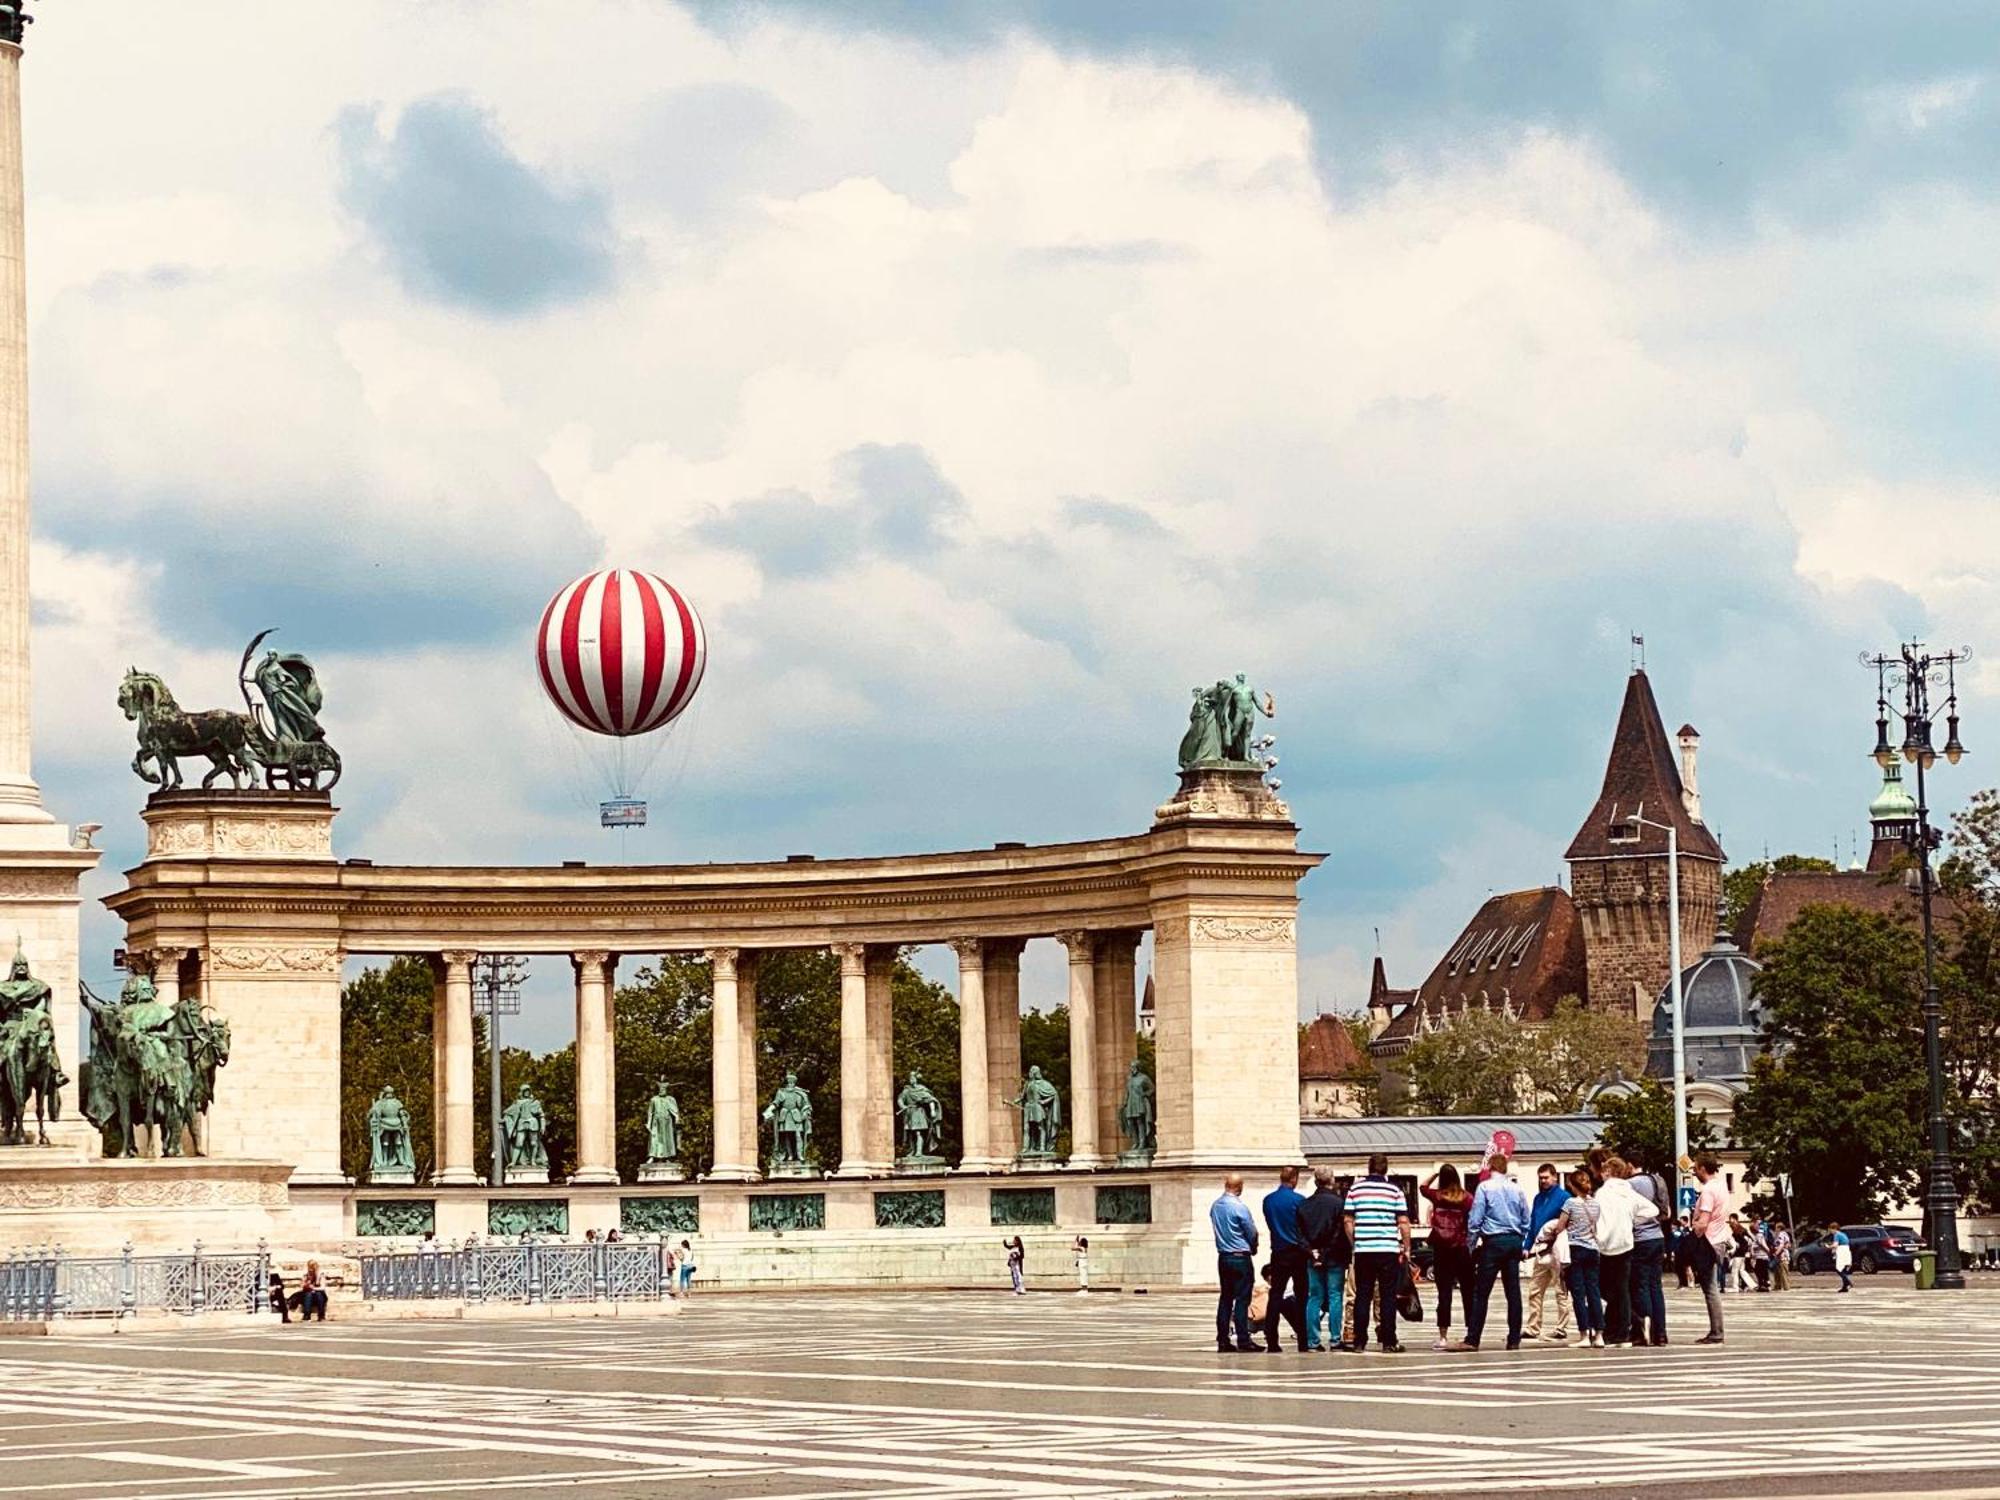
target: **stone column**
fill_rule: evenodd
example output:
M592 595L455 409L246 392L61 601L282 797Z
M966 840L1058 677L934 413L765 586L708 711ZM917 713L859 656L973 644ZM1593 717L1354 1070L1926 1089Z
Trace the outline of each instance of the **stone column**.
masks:
M611 985L612 955L602 950L584 950L572 955L576 973L576 1158L570 1180L574 1184L613 1184L619 1181L615 1163L614 1044L611 1021Z
M739 1093L744 1105L741 1111L741 1160L746 1166L749 1180L759 1178L760 1103L757 1070L758 1040L757 953L738 949L737 958L737 1005L739 1042L738 1061Z
M868 1006L865 944L841 943L831 946L840 964L841 1159L836 1175L844 1177L869 1176L865 1138L868 1062L867 1032Z
M1099 1149L1098 1122L1098 1069L1094 987L1095 934L1085 931L1070 931L1057 934L1069 955L1069 1042L1071 1098L1066 1102L1071 1129L1071 1147L1068 1164L1074 1168L1091 1168L1105 1164Z
M0 823L46 823L52 820L42 807L31 764L30 599L28 569L30 535L28 445L27 338L23 170L20 87L20 46L0 41Z
M961 1070L961 1172L990 1172L998 1167L990 1152L990 1116L993 1107L988 1068L987 1009L984 967L984 942L977 938L965 938L952 941L959 965L960 1064Z
M719 948L706 951L712 967L712 1105L713 1131L712 1163L708 1176L719 1181L742 1181L749 1177L754 1156L746 1160L742 1151L744 1106L741 1065L742 1056L738 949Z
M895 948L869 947L865 965L867 1021L867 1092L863 1139L869 1169L879 1173L889 1171L896 1157L894 1101L899 1088L893 1072L892 982Z
M1099 1148L1108 1157L1125 1149L1121 1118L1129 1066L1136 1056L1136 951L1141 935L1135 930L1099 933L1094 963L1093 988L1096 1002L1098 1121Z
M985 941L983 971L986 1007L989 1104L988 1123L989 1150L1003 1170L1011 1168L1020 1150L1020 1116L1009 1102L1019 1095L1022 1077L1019 980L1023 938L999 938Z
M438 1186L470 1186L482 1180L475 1166L475 1042L471 967L478 957L475 950L447 950L441 953L441 978L434 991L434 1070L443 1084L435 1102L437 1151L431 1181Z

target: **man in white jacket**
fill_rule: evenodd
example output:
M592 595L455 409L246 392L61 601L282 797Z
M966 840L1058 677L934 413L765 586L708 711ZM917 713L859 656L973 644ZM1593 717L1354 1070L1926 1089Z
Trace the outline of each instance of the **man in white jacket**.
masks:
M1605 1343L1611 1346L1630 1344L1632 1337L1631 1298L1631 1256L1634 1246L1634 1221L1657 1218L1658 1208L1635 1191L1629 1182L1633 1167L1614 1154L1603 1162L1603 1179L1595 1195L1599 1215L1595 1232L1600 1258L1600 1278L1605 1304Z

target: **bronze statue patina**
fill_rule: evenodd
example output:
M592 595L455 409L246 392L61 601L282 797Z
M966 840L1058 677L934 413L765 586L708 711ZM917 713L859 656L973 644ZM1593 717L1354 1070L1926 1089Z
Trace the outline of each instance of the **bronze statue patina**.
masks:
M1061 1119L1061 1102L1059 1092L1053 1083L1044 1078L1038 1065L1031 1065L1018 1095L1008 1103L1022 1112L1022 1143L1020 1153L1022 1158L1048 1158L1054 1155Z
M252 670L251 657L272 631L266 630L251 640L239 666L239 683L248 712L216 709L190 712L181 708L160 676L130 668L117 695L120 709L137 727L138 750L132 763L135 774L167 791L181 787L180 756L207 756L211 767L200 784L206 789L225 773L234 787L262 784L266 790L318 790L338 782L342 765L317 718L324 698L316 671L305 656L269 650ZM253 683L262 701L251 698Z
M934 1153L944 1114L942 1102L921 1080L921 1074L913 1069L895 1102L901 1150L899 1159L914 1163L926 1163L938 1160Z
M60 1118L60 1087L68 1081L59 1065L56 1035L51 1014L51 986L32 976L27 958L18 943L7 980L0 982L0 1145L27 1144L26 1119L32 1106L35 1122L35 1143L49 1145L45 1122Z
M812 1125L812 1104L809 1094L798 1085L796 1072L787 1071L784 1085L777 1090L762 1113L762 1120L771 1125L773 1138L770 1163L773 1170L800 1169L805 1166Z
M157 1130L161 1155L181 1156L183 1134L193 1136L199 1117L214 1100L216 1071L228 1061L230 1041L226 1020L204 1016L191 998L170 1007L160 1000L150 974L138 973L128 978L116 1002L106 1002L80 984L81 1001L91 1016L91 1067L83 1114L108 1135L107 1150L115 1156L137 1157L139 1129L150 1126ZM193 1140L193 1150L200 1155L200 1141Z
M406 1106L397 1096L393 1087L384 1086L371 1106L367 1119L371 1155L369 1173L370 1181L408 1181L413 1179L415 1167L410 1116Z
M1143 1071L1136 1058L1129 1065L1124 1098L1120 1112L1121 1132L1126 1142L1125 1152L1129 1155L1150 1154L1153 1148L1155 1115L1153 1082Z
M508 1105L502 1116L503 1137L505 1145L505 1167L510 1175L517 1170L526 1174L547 1173L548 1161L545 1141L546 1113L529 1085L521 1084L515 1099Z
M677 1161L679 1153L680 1110L666 1079L661 1079L647 1110L648 1163L669 1163Z
M1269 693L1260 696L1248 683L1246 674L1237 673L1233 680L1221 680L1208 688L1194 688L1189 725L1179 748L1179 766L1185 770L1200 765L1254 765L1252 739L1257 716L1274 717L1276 704Z

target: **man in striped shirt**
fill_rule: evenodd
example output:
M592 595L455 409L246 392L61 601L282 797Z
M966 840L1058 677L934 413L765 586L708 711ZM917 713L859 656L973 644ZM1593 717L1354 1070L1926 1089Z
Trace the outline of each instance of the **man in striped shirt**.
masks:
M1403 1191L1387 1178L1387 1156L1379 1153L1369 1158L1367 1175L1350 1187L1345 1200L1345 1225L1354 1250L1353 1263L1356 1286L1355 1339L1361 1349L1367 1346L1367 1323L1379 1297L1378 1339L1382 1352L1403 1353L1396 1331L1396 1301L1410 1249L1410 1208Z

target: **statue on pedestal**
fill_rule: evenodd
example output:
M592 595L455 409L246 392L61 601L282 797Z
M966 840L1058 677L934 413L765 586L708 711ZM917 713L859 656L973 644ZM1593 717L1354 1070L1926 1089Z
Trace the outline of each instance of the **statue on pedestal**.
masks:
M545 1142L546 1114L529 1085L522 1084L502 1115L505 1175L510 1181L518 1174L526 1180L547 1181L548 1160Z
M770 1169L773 1175L804 1175L806 1168L806 1154L812 1126L812 1106L809 1094L798 1085L796 1072L787 1071L784 1084L775 1093L762 1113L762 1120L771 1125L773 1137Z
M670 1092L665 1078L659 1081L655 1094L649 1103L647 1117L648 1145L647 1163L671 1163L678 1160L680 1112L677 1102Z
M140 972L127 979L116 1002L104 1002L80 984L80 999L92 1018L90 1086L84 1102L84 1115L101 1129L116 1130L110 1153L128 1158L138 1156L138 1130L149 1125L158 1130L160 1154L171 1157L182 1155L181 1136L192 1119L193 1076L185 1053L177 1044L175 1011L159 1000L151 976Z
M1061 1099L1055 1085L1044 1078L1038 1065L1031 1065L1018 1095L1008 1103L1022 1112L1022 1142L1020 1154L1022 1158L1053 1158L1061 1121Z
M61 1086L69 1080L60 1067L51 1010L51 986L32 976L27 959L18 944L7 981L0 981L0 1145L27 1145L26 1118L31 1102L35 1114L37 1144L47 1145L46 1121L59 1118Z
M407 1108L389 1085L380 1090L366 1118L370 1147L369 1181L374 1182L413 1183L415 1167L410 1117Z
M1203 764L1251 764L1251 736L1259 713L1273 718L1276 704L1269 694L1260 695L1248 684L1246 674L1237 673L1232 681L1217 681L1211 688L1194 688L1189 727L1180 745L1179 766L1184 770Z
M226 773L233 788L261 783L266 790L318 791L339 781L342 759L328 742L318 719L324 695L315 669L305 656L270 650L252 670L251 657L272 631L265 630L252 639L239 664L239 682L247 713L221 709L190 712L180 707L162 677L131 667L121 685L117 702L127 719L135 722L139 749L131 765L135 774L167 791L181 788L180 756L205 756L211 767L200 783L205 790ZM251 697L253 683L263 702Z
M913 1069L895 1102L900 1146L899 1162L915 1165L943 1164L934 1152L944 1113L942 1102L921 1080L920 1073Z
M1142 1070L1136 1058L1129 1066L1124 1099L1120 1111L1121 1132L1127 1143L1121 1159L1150 1159L1154 1148L1155 1111L1153 1082Z

